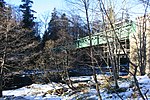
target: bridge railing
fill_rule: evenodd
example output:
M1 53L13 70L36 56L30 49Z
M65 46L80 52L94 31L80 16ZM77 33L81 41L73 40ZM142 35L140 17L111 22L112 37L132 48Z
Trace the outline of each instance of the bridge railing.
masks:
M129 39L131 33L132 34L134 31L135 33L135 23L131 21L129 22L123 24L125 25L120 26L115 28L115 34L113 30L102 31L98 33L92 34L91 38L92 40L92 46L101 45L101 44L105 44L107 43L107 39L105 38L108 38L109 42L112 42L114 39L116 35L117 35L117 36L120 40ZM90 40L89 36L85 36L87 37L80 38L75 41L74 40L74 44L75 48L82 48L89 47L90 45ZM107 35L106 37L106 33L107 31Z

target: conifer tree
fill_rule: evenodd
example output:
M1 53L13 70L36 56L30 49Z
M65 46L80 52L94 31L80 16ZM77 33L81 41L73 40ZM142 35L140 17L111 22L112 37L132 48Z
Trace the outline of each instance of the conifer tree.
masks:
M32 0L23 0L21 1L25 3L21 5L20 4L20 8L23 14L23 18L22 23L23 21L23 27L29 29L31 29L32 30L35 24L34 19L37 17L34 17L33 13L35 13L35 11L31 9L33 2Z
M5 1L4 0L0 0L0 7L4 7L5 3Z
M57 13L56 8L54 8L51 19L48 25L48 31L47 31L50 36L50 39L55 40L57 40L59 38L58 34L57 34L60 29L60 19Z
M48 22L48 27L44 33L42 41L42 48L46 47L45 46L46 41L51 40L49 39L53 40L57 40L58 38L58 34L57 34L60 29L58 28L60 28L59 23L60 18L57 13L56 8L54 8L52 15L51 13L51 18L49 24Z

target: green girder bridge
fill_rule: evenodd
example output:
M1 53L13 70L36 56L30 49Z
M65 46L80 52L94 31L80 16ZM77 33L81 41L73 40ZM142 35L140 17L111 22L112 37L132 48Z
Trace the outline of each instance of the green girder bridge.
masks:
M80 49L85 49L90 47L90 40L91 38L92 46L97 48L96 50L100 51L101 53L101 54L107 62L108 63L110 62L109 53L107 43L115 43L115 41L114 41L116 37L121 41L120 43L124 46L126 53L129 54L130 52L130 36L136 32L136 26L135 22L131 21L126 21L128 22L121 22L114 25L114 30L109 30L98 32L94 34L91 35L91 37L87 36L82 38L77 39L72 43L68 43L64 45L66 46L60 46L56 48L55 49L55 50L59 49L60 51L65 50L75 50L78 54L78 49L80 52ZM118 50L119 48L119 53L117 53L118 56L120 60L120 70L121 70L125 67L129 68L129 63L125 57L123 52L121 50L119 45L117 48ZM98 54L94 54L95 57L97 57L99 62L98 63L102 65L102 68L104 68L105 72L108 67L109 69L111 65L106 64L105 61L101 60L101 58L99 59L100 56ZM83 57L85 62L84 64L81 64L82 65L86 64L86 60L87 62L89 61L88 57L86 58L85 56ZM79 65L80 66L80 62Z
M105 44L109 41L110 42L112 42L116 36L120 39L118 40L125 40L130 38L130 35L136 32L136 26L134 22L130 21L128 22L124 22L120 25L119 23L114 30L110 30L102 31L98 33L92 34L91 37L92 46L102 45ZM78 49L83 48L85 48L90 46L90 37L88 36L85 37L77 39L74 43L75 46L74 47ZM108 38L108 41L107 40L106 38ZM106 35L107 32L107 37Z

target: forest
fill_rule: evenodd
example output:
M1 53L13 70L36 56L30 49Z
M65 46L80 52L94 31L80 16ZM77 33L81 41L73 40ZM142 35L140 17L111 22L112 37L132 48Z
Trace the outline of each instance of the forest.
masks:
M149 0L113 0L64 0L64 2L71 6L67 11L61 10L53 9L52 13L44 13L38 18L34 16L36 12L32 7L34 4L33 0L21 0L22 4L18 6L11 5L4 0L0 0L0 99L13 100L81 100L150 100L150 23L150 4ZM135 8L137 13L133 13L132 7L139 4L144 8Z

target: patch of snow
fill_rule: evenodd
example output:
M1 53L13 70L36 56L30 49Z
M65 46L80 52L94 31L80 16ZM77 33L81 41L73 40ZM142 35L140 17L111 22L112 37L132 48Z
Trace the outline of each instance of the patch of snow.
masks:
M137 76L137 79L139 83L146 84L150 84L150 78L146 75L142 76Z
M91 76L81 76L79 77L70 77L71 81L80 81L78 82L83 81L87 81L91 80Z
M128 88L130 86L130 82L122 82L124 83L120 83L119 86L121 88Z
M95 88L93 87L88 87L87 91L86 92L80 91L72 91L72 90L68 88L66 84L56 83L52 82L52 83L41 85L43 84L34 84L17 89L13 90L9 90L3 91L4 99L13 100L74 100L78 99L85 100L98 100L97 92ZM119 81L119 87L122 88L126 88L128 89L124 92L118 93L122 98L124 100L130 100L132 99L141 100L141 98L138 94L138 91L133 89L129 87L131 83L130 82L129 80L123 80ZM138 81L140 85L142 93L147 95L148 99L150 100L150 81L149 77L145 75L146 76L137 76ZM109 94L105 89L100 89L100 93L102 97L103 100L120 100L116 93ZM66 93L67 94L61 95L47 93L48 91L58 89L62 89L60 88L64 87L68 89ZM77 81L87 81L92 80L91 76L83 76L81 77L72 77L72 80ZM133 94L136 92L137 93L137 97L135 98L133 98ZM102 76L98 75L98 78L101 79L102 79ZM89 85L91 83L85 82L86 83ZM80 84L81 82L80 83L76 83L76 84Z

